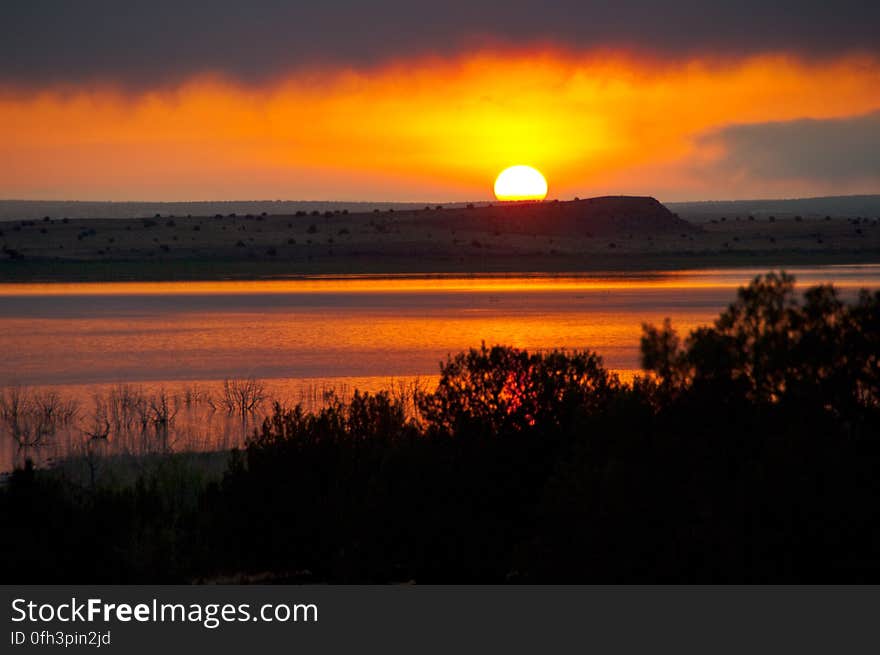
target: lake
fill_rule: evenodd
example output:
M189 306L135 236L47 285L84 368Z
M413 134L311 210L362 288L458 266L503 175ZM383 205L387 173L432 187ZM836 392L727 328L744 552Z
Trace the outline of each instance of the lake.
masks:
M54 434L38 447L22 447L21 437L1 436L0 471L5 469L27 449L48 460L74 451L96 416L110 413L109 400L124 388L138 392L148 406L150 397L165 392L177 406L174 447L202 449L236 444L253 425L219 418L217 425L205 418L218 413L216 399L225 378L259 378L266 398L319 405L331 388L344 397L355 388L375 390L393 385L432 384L445 357L484 342L530 349L591 349L602 355L607 366L628 377L638 370L641 324L671 318L675 327L684 332L712 321L759 270L734 270L654 272L552 276L546 275L378 277L363 276L220 282L0 284L0 348L5 355L0 381L8 405L10 393L53 394L78 406L64 437ZM850 297L861 287L880 288L880 265L792 268L800 286L832 281ZM205 396L216 400L202 407L193 399Z

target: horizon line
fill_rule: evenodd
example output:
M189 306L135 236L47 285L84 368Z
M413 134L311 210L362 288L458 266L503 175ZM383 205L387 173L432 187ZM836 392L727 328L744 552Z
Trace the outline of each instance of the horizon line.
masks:
M99 199L41 198L0 198L0 203L13 202L40 203L147 204L188 204L283 203L362 204L366 205L385 204L408 205L462 205L470 203L499 203L508 202L490 198L474 200L369 200L319 199L272 199L266 198L236 199L198 199L182 200L178 199L164 200L140 199L119 200ZM880 191L872 193L836 194L828 195L808 196L745 197L739 198L710 198L675 200L662 200L655 195L617 193L594 196L576 196L569 198L546 198L536 202L567 202L604 197L651 197L662 203L680 204L744 202L795 201L855 198L880 198Z

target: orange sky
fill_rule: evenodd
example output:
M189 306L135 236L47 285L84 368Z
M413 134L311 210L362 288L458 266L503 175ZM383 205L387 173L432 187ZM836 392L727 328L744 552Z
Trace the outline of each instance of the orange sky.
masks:
M151 200L253 199L419 200L439 201L489 198L496 173L508 165L524 163L538 167L548 179L551 198L617 193L651 194L665 200L720 197L818 195L830 192L868 192L875 179L857 179L825 187L821 181L792 179L759 180L721 175L715 164L725 158L724 145L705 137L730 124L855 117L880 110L880 61L867 55L808 61L788 56L758 56L740 59L659 61L610 53L493 52L387 64L371 70L327 70L297 73L263 87L234 84L219 77L202 76L173 87L134 93L105 88L48 89L0 94L0 198Z

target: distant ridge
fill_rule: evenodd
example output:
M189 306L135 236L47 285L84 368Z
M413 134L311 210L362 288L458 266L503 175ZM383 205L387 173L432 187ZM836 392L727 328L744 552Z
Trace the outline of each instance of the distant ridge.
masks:
M848 196L831 196L807 198L712 201L674 202L664 203L668 208L688 220L699 222L725 217L730 218L751 216L762 217L774 215L780 218L798 216L812 218L828 216L839 217L856 217L873 218L880 217L880 195L850 195Z
M351 213L372 212L375 208L384 211L390 209L401 210L422 209L427 205L434 206L438 203L412 202L303 201L289 200L193 201L188 202L104 201L56 201L11 199L0 201L0 221L21 220L38 220L46 216L53 218L149 218L159 214L163 216L207 216L237 214L241 215L252 214L290 215L300 211L347 211ZM443 203L444 207L465 207L468 203Z
M149 218L159 214L163 216L207 216L237 214L243 215L250 214L290 215L300 211L346 211L350 213L362 213L380 210L411 211L439 204L448 209L464 208L470 204L479 207L493 204L487 201L469 203L401 202L385 202L265 200L167 202L147 202L24 200L0 200L0 221L41 219L45 216L55 218ZM723 217L775 215L781 217L800 215L804 217L880 217L880 194L786 199L716 200L662 203L672 212L689 221L702 222ZM625 198L630 196L611 196L608 198ZM546 200L541 206L554 204Z
M249 201L149 203L143 202L42 201L0 200L0 220L39 220L46 216L54 219L67 218L151 218L158 214L163 217L253 215L291 216L298 212L346 212L353 215L394 210L399 221L410 217L422 224L465 229L473 228L475 222L481 222L486 230L502 229L507 233L580 234L606 235L632 229L681 229L686 226L655 198L631 196L606 196L581 200L532 203L447 203L440 205L428 203L393 203L310 201ZM424 209L443 206L444 212L425 215Z
M538 234L562 236L612 236L634 231L645 233L685 232L694 230L694 226L679 218L653 197L625 196L607 196L580 200L531 203L497 204L469 209L455 209L429 213L417 212L411 217L401 216L397 220L418 222L420 225L454 229L480 228L488 232L502 231L509 234Z

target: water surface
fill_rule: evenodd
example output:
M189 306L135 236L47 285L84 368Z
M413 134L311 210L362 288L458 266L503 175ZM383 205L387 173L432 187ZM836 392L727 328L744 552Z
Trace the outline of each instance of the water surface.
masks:
M273 395L288 400L319 399L327 388L383 388L391 379L410 381L417 376L430 384L446 356L480 344L505 344L533 350L559 348L596 350L610 367L629 375L639 367L638 347L642 322L658 323L668 316L683 333L711 321L734 297L736 288L762 271L733 269L601 275L568 275L372 277L362 276L280 280L159 283L0 284L0 349L4 354L0 386L21 385L38 389L51 388L86 405L96 392L106 393L118 384L141 385L146 394L160 387L179 393L197 382L215 390L221 379L252 376L267 380ZM880 265L792 268L801 286L832 281L850 296L860 287L880 288Z
M5 357L0 382L32 385L217 379L247 375L269 378L351 378L433 375L446 355L482 343L501 343L530 349L587 348L598 351L612 369L637 369L641 322L658 322L668 315L682 331L710 321L732 300L736 289L759 271L736 270L569 276L533 276L381 278L362 277L234 282L23 284L0 285L0 346ZM837 266L794 270L802 284L830 281L847 290L880 286L880 266Z

